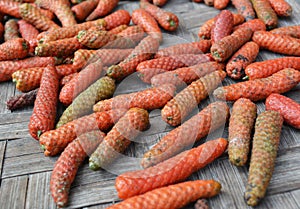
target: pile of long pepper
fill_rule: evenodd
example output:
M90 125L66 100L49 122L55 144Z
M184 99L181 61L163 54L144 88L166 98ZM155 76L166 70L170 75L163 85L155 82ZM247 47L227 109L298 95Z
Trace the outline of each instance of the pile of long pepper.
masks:
M148 110L161 109L162 120L175 127L145 153L141 163L144 170L127 172L117 176L115 185L119 196L123 201L108 208L180 208L189 203L197 201L195 208L207 198L220 194L221 184L214 180L201 180L179 183L223 154L228 149L229 160L233 165L244 166L248 164L248 157L251 152L248 182L244 197L247 205L254 206L264 197L273 172L283 122L296 128L300 129L300 105L295 101L282 95L297 86L300 81L300 25L278 27L278 18L292 16L292 6L283 0L203 0L193 0L219 10L219 14L205 22L198 30L199 40L190 43L178 44L163 49L159 47L163 40L163 31L175 31L180 24L178 16L162 8L168 0L140 0L139 8L130 13L125 10L118 9L119 0L25 0L21 1L1 0L0 5L0 35L2 42L0 46L0 82L12 80L23 94L11 98L6 105L11 111L31 105L35 105L29 123L29 132L40 144L46 156L60 155L53 169L50 185L51 194L58 207L67 206L70 187L80 166L89 155L89 168L96 170L110 165L120 154L125 152L135 138L150 127ZM153 86L138 92L114 96L115 89L123 79L137 72L141 81ZM189 147L229 121L229 139L220 138L206 142L199 146L183 152L184 148ZM284 55L280 58L255 62L261 49ZM190 118L191 112L210 95L222 101L213 102ZM266 101L266 111L257 115L256 101ZM218 87L225 78L237 80L234 84ZM59 102L66 107L58 120L57 113ZM234 101L231 113L226 101ZM230 10L225 9L231 4L235 9Z

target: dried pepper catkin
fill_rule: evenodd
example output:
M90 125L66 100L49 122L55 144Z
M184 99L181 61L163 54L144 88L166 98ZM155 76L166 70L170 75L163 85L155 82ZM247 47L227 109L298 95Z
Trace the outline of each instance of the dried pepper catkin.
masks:
M20 20L18 21L19 31L22 37L23 38L29 42L30 48L30 53L33 53L34 51L34 49L37 45L37 37L39 33L39 31L32 25L28 23L24 20Z
M39 87L43 72L45 67L38 67L34 68L30 68L22 69L17 71L12 74L12 79L16 84L16 89L17 89L22 92L27 92L31 90L35 89Z
M0 3L0 12L4 14L7 14L16 18L21 18L19 10L19 6L22 5L18 2L13 1L9 0L1 0Z
M226 69L227 75L234 79L240 79L244 77L246 67L253 62L254 62L259 52L259 46L254 42L248 42L245 44L231 57L226 66Z
M80 49L75 52L74 55L73 63L74 65L83 67L87 64L92 63L98 60L101 60L103 66L108 66L116 64L125 59L132 51L132 49L108 49L90 50Z
M247 27L251 29L253 32L263 30L261 31L266 31L266 26L264 22L262 20L255 18L256 19L248 20L248 21L244 23L234 27L234 31L239 29L243 27Z
M55 41L60 39L71 38L77 35L79 31L84 30L86 30L94 26L105 27L106 22L102 19L98 19L98 20L86 22L72 26L60 28L53 30L47 31L39 34L38 37L39 43L46 43L51 41Z
M51 194L54 200L58 207L63 207L67 205L68 200L68 196L71 185L74 180L79 167L87 156L92 153L103 139L105 134L99 131L91 131L93 132L86 133L80 136L66 147L66 148L55 163L51 176L50 183L50 188Z
M266 111L258 115L255 125L255 131L253 139L253 144L251 157L250 162L248 181L246 188L245 195L245 199L248 205L253 206L257 205L262 198L264 197L268 186L271 179L275 164L280 137L283 120L282 116L278 112L272 111Z
M107 134L103 141L97 148L94 153L90 156L89 161L89 165L90 169L95 170L99 169L100 167L104 167L108 165L112 162L117 158L119 154L124 152L134 138L137 137L140 132L146 130L149 125L149 115L147 111L143 109L139 108L130 108L126 113L115 125Z
M60 80L60 86L63 87L64 86L69 82L75 77L79 74L76 72L74 73L73 73L69 75L63 76Z
M88 21L104 16L110 13L118 4L119 0L99 0L97 7L92 11L92 13L85 19Z
M300 71L290 68L285 68L269 77L247 81L229 85L229 86L220 87L213 92L214 96L220 99L231 101L235 101L240 98L247 98L253 101L257 101L262 100L268 97L272 93L282 93L286 92L290 90L297 85L300 81Z
M105 16L103 19L105 23L105 26L106 30L110 30L120 25L126 24L124 25L129 25L130 21L131 21L131 17L128 11L120 9L121 10L118 10L109 15Z
M77 36L78 41L83 45L89 48L94 49L99 49L102 47L108 48L106 46L106 45L111 43L112 42L116 42L118 38L121 38L118 35L112 34L107 31L96 31L86 30L88 31L83 30L85 31L80 31ZM127 44L126 43L126 41L124 38L125 44L124 42L125 47L128 48L131 48L135 46L136 45L129 40Z
M108 76L118 81L135 72L138 65L140 63L151 58L157 51L159 47L159 43L158 40L150 36L146 36L134 49L122 62L117 65L112 65L112 66L108 68L107 73Z
M109 110L114 109L123 108L127 109L131 108L136 107L142 108L148 110L152 110L162 108L169 100L173 98L175 91L175 86L174 86L170 84L165 84L161 86L149 88L141 91L128 94L125 94L119 95L110 99L100 101L92 107L95 112L100 112Z
M7 61L1 61L0 64L0 79L1 83L3 81L11 80L12 76L13 73L21 69L37 67L45 67L48 65L54 65L55 63L55 58L53 57L32 57L21 60Z
M100 78L103 68L101 61L100 59L99 61L95 62L88 65L83 69L68 83L61 89L59 96L59 100L66 106L70 105L75 98L83 91L87 88L94 82L98 79Z
M145 194L133 197L126 200L115 205L109 207L106 209L129 209L133 208L138 209L148 209L152 208L161 209L177 209L181 208L191 202L193 202L200 198L207 198L212 197L218 194L221 189L221 185L217 181L211 180L197 180L195 181L190 181L156 189Z
M277 28L274 29L269 32L276 34L285 35L286 35L296 38L300 38L300 25L294 25L292 26L285 26Z
M35 101L38 90L39 89L36 89L29 92L21 94L22 95L17 95L12 97L6 102L7 106L7 110L8 109L12 111L13 111L17 109L23 108L27 106L33 105Z
M211 29L215 22L215 18L212 18L208 20L199 28L198 35L200 39L210 39L211 35ZM240 14L237 14L233 13L233 17L234 23L235 26L240 24L244 22L245 18Z
M168 56L184 54L200 54L208 52L211 46L211 41L209 40L201 40L197 42L186 43L182 44L178 44L168 47L158 50L158 51L155 56L155 58L163 57Z
M153 4L158 6L162 6L166 4L168 0L153 0Z
M144 31L154 38L157 39L160 43L162 40L162 34L161 30L158 25L157 21L144 9L136 9L138 10L134 10L132 14L132 19L133 23L142 27Z
M162 119L167 123L173 126L176 126L182 123L185 119L201 101L208 97L209 94L213 92L224 79L227 74L223 71L215 71L200 78L192 83L180 92L171 100L165 105L161 112Z
M71 9L75 16L77 20L82 21L84 21L93 10L97 7L99 0L88 0L81 2L78 4L73 6Z
M187 151L181 153L175 156L152 167L149 167L143 170L132 171L121 174L116 179L115 187L117 188L119 198L126 199L136 195L142 194L157 188L183 181L193 173L204 167L215 160L217 158L226 150L228 143L226 139L220 138L219 139L207 141L207 142L197 147Z
M161 27L168 31L175 31L177 28L179 24L179 20L177 16L174 13L166 11L152 4L145 0L141 0L143 1L140 1L140 7L144 9L154 17Z
M226 60L234 53L244 44L251 39L252 33L253 33L251 29L249 28L240 28L232 33L232 34L223 38L219 41L213 44L211 48L211 53L214 59L219 62L223 62Z
M145 153L141 162L141 165L145 168L152 166L161 162L177 154L181 151L188 146L191 146L195 142L206 136L209 132L215 130L221 126L225 124L229 116L229 108L226 103L222 102L214 102L209 105L197 114L190 119L185 122L181 125L171 131L166 135L155 145L151 149Z
M40 139L40 143L44 151L45 156L54 156L62 152L64 148L78 136L87 132L95 130L106 131L110 128L125 114L127 110L123 109L116 109L113 110L95 113L79 118L73 121L67 123L57 129L48 131L41 135Z
M289 55L296 56L300 56L300 41L299 39L288 36L276 34L266 31L255 31L253 35L252 40L257 43L260 47L271 51L274 52Z
M130 40L136 43L138 43L143 39L145 34L144 35L144 31L140 26L136 25L137 26L130 26L123 30L116 35L118 35L125 38ZM110 33L112 32L110 31L109 31Z
M231 1L233 5L237 10L239 14L240 14L248 21L255 18L256 15L251 2L250 0L231 0Z
M211 57L206 54L183 54L181 55L175 55L168 57L162 57L150 60L145 61L139 64L136 69L141 80L147 83L150 83L152 77L158 74L174 70L181 67L191 66L197 64L210 61L212 60Z
M95 82L88 88L76 97L73 102L63 113L59 120L59 121L56 126L58 128L63 125L88 113L92 111L92 108L94 104L100 100L105 99L106 99L112 96L115 90L115 81L112 79L108 77L102 77Z
M124 25L117 26L117 27L110 30L109 29L109 33L117 35L118 34L129 27L135 27L133 26L129 26L124 24Z
M266 110L271 110L279 112L283 117L285 122L290 125L298 129L300 129L300 116L299 118L300 112L300 104L299 104L295 101L294 100L282 95L278 94L271 94L266 100L265 104L266 106Z
M13 39L20 38L19 29L17 22L17 20L11 19L6 22L5 21L4 30L4 41L12 40Z
M252 4L258 18L262 20L266 25L267 29L272 29L278 26L278 20L277 15L270 5L270 1L268 0L251 0Z
M55 29L60 27L49 18L41 13L41 11L37 8L27 3L25 3L20 6L20 12L22 19L26 21L34 26L39 30L46 31L50 29Z
M236 101L233 106L232 111L230 118L229 125L229 136L228 138L229 142L228 149L229 159L232 164L238 166L244 166L247 162L249 152L250 148L250 142L252 130L254 126L255 121L257 112L257 108L255 104L248 99L242 98Z
M67 56L72 54L77 50L84 47L83 46L75 37L73 38L69 38L53 41L41 44L38 45L35 49L35 55L40 56L44 56L60 57Z
M293 10L292 7L287 1L283 0L267 0L270 2L271 6L275 12L278 16L291 16Z
M215 17L214 24L211 30L211 37L212 43L214 43L220 40L226 36L230 35L232 33L234 24L233 19L233 14L228 10L223 10Z
M54 66L47 66L44 70L43 75L41 80L41 84L35 101L32 116L31 114L29 125L28 124L29 131L32 137L38 140L41 134L54 128L55 127L55 123L57 104L58 99L59 81L57 73Z
M168 83L168 84L172 84L176 86L183 86L189 84L198 79L214 71L223 70L224 68L224 64L219 63L215 62L204 62L206 63L202 63L188 67L179 68L173 71L163 73L153 76L151 80L151 84L154 86L159 86Z
M21 38L15 38L17 39L12 39L7 41L0 45L0 61L11 60L16 59L20 59L24 58L28 55L29 49L29 44L25 39Z
M214 8L221 10L225 8L226 8L230 1L231 0L214 0L214 6L213 4Z
M81 68L81 67L71 64L60 64L62 65L57 65L56 67L57 73L58 73L60 77L72 74L73 73L77 72L82 69Z
M252 80L260 78L264 78L270 76L275 73L285 68L293 68L297 70L300 70L300 57L293 57L285 56L285 57L266 60L258 62L255 62L246 67L245 72L249 80Z

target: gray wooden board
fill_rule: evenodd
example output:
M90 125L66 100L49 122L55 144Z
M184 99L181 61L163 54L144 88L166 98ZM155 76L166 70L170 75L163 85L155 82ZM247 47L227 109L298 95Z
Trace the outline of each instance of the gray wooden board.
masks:
M0 83L0 174L1 178L0 199L0 207L5 209L18 208L56 208L49 191L49 185L52 169L58 157L45 157L38 142L30 137L28 130L28 123L33 108L27 108L11 112L6 109L6 100L12 96L20 94L12 82ZM122 157L105 170L91 171L88 167L87 159L80 168L70 190L69 208L80 208L101 209L119 201L114 185L116 174L129 170L140 169L139 161L143 154L161 138L173 128L162 121L159 110L150 111L151 128L139 136ZM279 209L283 208L292 209L300 208L300 131L284 124L274 173L265 198L257 208L262 209ZM189 180L213 178L220 181L223 187L221 194L209 200L210 207L215 209L232 208L248 208L244 202L243 195L247 181L248 167L237 168L231 165L228 160L227 154L224 154L216 161L190 176ZM202 3L198 4L187 0L170 0L164 8L177 14L180 20L180 26L176 32L172 33L164 31L164 41L160 48L179 43L185 43L198 40L197 33L200 25L220 12L212 7L208 7ZM142 83L135 74L127 78L118 85L115 95L138 91L150 86ZM288 0L293 6L294 12L292 18L280 18L279 26L300 24L300 0ZM126 9L131 12L138 7L138 1L120 1L118 8ZM300 103L300 85L284 94ZM259 61L284 56L265 51L261 51L257 59ZM208 139L215 137L227 137L229 130L225 127L217 132L213 132ZM199 105L199 110L215 99L209 98ZM259 114L266 109L262 102L257 102ZM227 78L222 85L227 85L236 82ZM229 5L228 10L235 11L233 7ZM194 208L192 204L185 208ZM206 139L202 139L199 143L203 143ZM233 103L228 103L231 108ZM60 105L59 110L63 110ZM195 110L193 114L199 112Z

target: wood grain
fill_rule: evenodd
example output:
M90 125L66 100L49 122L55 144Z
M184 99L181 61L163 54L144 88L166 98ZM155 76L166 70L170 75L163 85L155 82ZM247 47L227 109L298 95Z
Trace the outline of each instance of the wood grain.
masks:
M20 94L12 82L0 83L0 171L1 181L0 196L1 208L56 208L49 191L49 183L52 169L58 157L45 157L38 142L30 137L27 126L32 112L32 107L12 112L6 109L6 100L12 96ZM116 160L107 170L91 171L88 167L88 160L81 166L71 187L69 204L68 208L79 208L102 209L116 202L120 201L114 187L114 182L117 174L130 170L141 169L140 160L145 152L173 128L162 121L159 110L150 111L150 128L139 136L120 159ZM278 155L276 162L274 174L271 180L266 196L257 209L293 209L300 208L300 131L284 124L282 131ZM189 179L207 179L214 178L222 183L222 193L208 201L212 209L236 208L251 209L244 202L243 195L247 181L248 167L237 168L231 165L226 153L216 161L192 175ZM204 22L218 14L219 10L207 6L203 3L196 3L186 0L169 0L164 8L175 13L180 18L180 25L177 31L173 33L164 31L164 40L160 48L166 47L179 43L185 43L199 40L197 34L199 28ZM135 92L151 86L141 82L136 73L119 83L115 95ZM300 24L300 1L288 0L293 6L294 12L291 18L280 18L279 26ZM130 13L139 7L138 1L120 1L117 9L127 9ZM196 146L215 137L228 137L228 127L224 128L212 133L206 138L202 139ZM283 56L262 50L257 58L257 61L276 58ZM300 84L289 92L284 94L300 103ZM189 118L215 99L211 97L202 102ZM265 110L264 102L257 102L259 114ZM226 78L222 85L234 84L236 81ZM64 108L60 104L58 113L62 112ZM190 209L194 208L192 203L184 209ZM236 12L230 5L227 9ZM232 108L232 102L227 104Z

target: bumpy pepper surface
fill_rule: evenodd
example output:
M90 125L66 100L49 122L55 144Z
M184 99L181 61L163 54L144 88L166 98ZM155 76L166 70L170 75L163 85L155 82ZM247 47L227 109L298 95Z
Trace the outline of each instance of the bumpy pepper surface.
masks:
M100 78L102 71L103 67L102 66L101 60L98 61L93 63L88 64L84 69L83 69L69 82L61 89L59 96L59 100L66 106L70 105L75 98L82 92L87 89L90 85Z
M92 12L86 19L88 21L104 16L110 13L118 4L119 0L100 0L98 3L98 4L94 10Z
M12 75L13 82L17 83L16 84L16 87L19 91L26 92L33 90L39 87L43 72L45 67L38 67L36 68L32 68L22 69L15 72Z
M145 153L141 162L141 165L145 168L152 166L169 158L175 155L188 146L191 146L194 142L198 141L205 136L211 131L215 130L225 124L229 116L229 107L223 102L214 102L209 105L197 114L187 121L181 125L171 131L166 135L155 145L147 152Z
M261 48L269 50L273 52L289 55L294 56L300 56L300 41L299 39L288 36L276 34L266 31L255 31L253 35L252 40L257 43L260 47Z
M15 38L17 39L12 39L5 42L0 45L0 61L4 61L8 60L19 59L25 58L28 54L29 50L29 44L25 39L21 38Z
M24 59L20 60L6 61L1 61L0 64L0 81L7 81L12 79L12 74L17 71L21 69L27 68L40 67L45 67L48 65L54 65L55 63L55 58L53 57L32 57Z
M110 128L126 113L126 109L115 109L110 111L95 113L77 119L73 121L69 122L62 126L54 130L48 131L40 136L40 143L44 151L45 156L53 156L58 154L63 151L64 148L78 136L84 133L95 130L107 131Z
M196 180L168 186L166 187L156 189L145 194L130 198L124 201L112 206L111 206L106 209L133 209L131 208L140 209L177 209L181 208L187 204L195 201L200 198L207 198L212 197L216 195L220 192L221 188L221 184L216 181L212 180Z
M170 56L176 55L187 54L200 54L208 52L211 46L211 41L209 40L201 40L197 42L186 43L182 44L178 44L158 50L158 51L155 56L155 58Z
M108 76L118 81L135 72L138 65L140 63L151 58L157 51L159 47L159 43L157 39L150 37L152 36L146 36L134 49L122 62L117 65L113 65L107 69L107 76Z
M249 172L248 180L245 193L245 199L248 205L252 206L256 206L259 202L265 195L268 186L272 176L273 172L279 144L283 119L279 112L272 111L266 111L257 116L255 127L255 131L253 139L253 144Z
M248 42L242 46L230 59L227 63L226 68L227 75L234 79L240 79L244 77L245 75L245 70L248 65L255 61L256 58L259 52L259 46L254 42Z
M154 17L161 27L168 31L175 31L177 28L179 24L179 20L177 16L174 13L166 11L152 4L145 0L141 1L140 2L140 7L144 9L150 14Z
M55 125L56 112L57 106L59 86L59 79L55 67L51 66L47 66L44 70L41 81L41 84L35 101L32 116L31 114L29 125L28 124L29 131L32 137L38 140L40 135L45 132L54 129Z
M278 16L283 16L288 17L286 16L291 16L293 10L292 7L287 1L283 0L269 0L269 1L271 5L271 6L275 12Z
M290 90L297 85L300 81L300 71L290 68L286 68L276 73L269 77L242 82L237 83L222 87L220 87L214 91L214 95L216 98L231 101L235 101L240 98L247 98L253 101L257 101L262 100L268 97L272 93L282 93L286 92Z
M240 14L248 21L255 18L256 15L251 2L250 0L233 0L231 1L233 5L237 10L239 14Z
M11 110L11 111L22 108L28 106L33 105L35 101L38 90L39 89L36 89L29 92L21 94L22 95L17 95L12 97L6 102L7 106L7 109Z
M108 165L112 162L117 158L118 158L120 154L124 152L125 150L130 144L133 139L138 136L139 133L147 129L149 125L149 115L147 111L143 109L139 108L130 108L126 113L115 125L108 133L101 144L97 148L94 153L90 156L89 161L89 166L92 170L96 170L101 167L105 168L104 167Z
M143 81L147 83L150 83L153 76L160 74L165 72L172 71L178 68L190 66L205 62L211 61L212 60L210 56L211 55L203 54L182 54L180 55L175 55L167 57L162 57L150 60L145 61L139 64L136 69L138 73L139 78Z
M211 30L211 37L212 43L214 43L220 40L226 36L230 35L232 33L234 24L233 15L229 10L223 10L215 17L214 24Z
M207 142L197 147L190 150L185 151L175 156L152 167L147 168L143 170L132 171L124 173L118 176L116 180L115 186L118 192L118 196L123 199L126 199L136 195L142 194L151 190L172 184L183 181L193 173L207 165L212 162L217 158L226 150L227 146L227 140L220 137L219 139L207 141Z
M11 19L6 22L5 21L4 28L4 40L5 42L12 39L20 38L19 29L18 25L16 20L12 19Z
M93 131L81 135L69 144L60 156L55 164L51 175L50 184L50 188L51 194L54 200L58 207L63 207L67 205L69 192L71 185L74 180L79 167L83 162L86 157L93 152L106 135L99 131Z
M271 94L266 100L265 105L266 103L266 110L271 110L279 112L283 117L285 122L290 125L298 129L300 129L300 104L299 104L294 100L282 95L278 94Z
M296 38L300 38L300 25L294 25L292 26L285 26L277 28L274 29L269 32L276 34L286 35Z
M293 68L297 70L300 70L300 57L296 57L286 56L284 57L266 60L258 62L255 62L247 66L245 70L246 75L249 80L251 80L268 77L275 73L276 73L281 70L287 68Z
M187 85L208 74L215 71L222 70L225 68L224 64L219 63L215 62L204 62L206 63L202 63L188 67L179 68L175 70L168 72L163 73L153 76L151 80L151 84L154 86L159 86L166 83L175 85L176 86L182 86Z
M106 99L112 96L115 90L115 81L112 79L108 77L102 77L95 82L89 87L75 98L71 105L68 106L68 107L63 113L59 120L59 121L56 126L58 128L63 125L88 113L93 110L92 109L93 105L97 102L103 99Z
M175 93L175 88L176 87L171 84L163 84L162 86L149 88L141 91L132 93L119 95L110 99L100 101L92 107L95 112L100 112L109 110L113 109L124 108L128 109L130 108L137 107L142 108L146 110L150 110L162 108L170 99L172 99Z
M225 61L237 51L241 46L251 39L252 33L253 33L251 29L249 28L240 28L232 33L232 34L223 38L219 41L213 44L211 48L211 53L214 59L219 62L223 62Z
M251 2L258 18L262 20L266 25L267 29L272 29L278 26L278 19L277 15L273 9L272 8L269 0L251 0Z
M167 123L173 126L177 126L177 125L181 124L188 115L190 113L196 108L199 103L210 95L218 86L226 76L226 73L223 71L215 71L200 78L192 83L180 92L171 100L165 105L161 112L162 119Z
M48 31L46 30L60 28L59 26L48 17L41 13L41 11L37 8L27 3L25 3L20 6L20 14L23 20L27 21L28 22L34 26L39 30L44 31Z
M247 163L250 147L250 143L252 130L254 126L255 121L257 112L257 108L255 104L248 99L242 98L234 103L231 114L229 124L229 134L228 138L229 142L228 149L229 159L232 164L238 166L243 166Z

